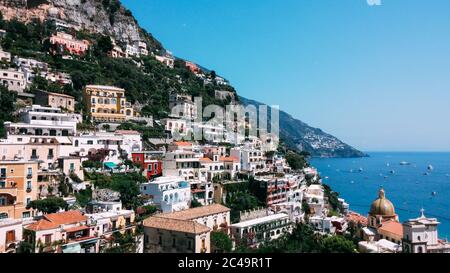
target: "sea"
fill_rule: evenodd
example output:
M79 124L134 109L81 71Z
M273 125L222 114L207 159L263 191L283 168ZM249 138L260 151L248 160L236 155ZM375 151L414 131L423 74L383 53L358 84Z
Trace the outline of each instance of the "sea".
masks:
M419 217L422 207L427 217L437 218L440 223L438 230L440 239L450 239L450 152L435 153L405 152L373 152L366 158L314 158L310 160L311 165L317 168L320 173L324 183L330 185L334 191L339 192L341 198L345 199L350 205L351 210L367 216L372 202L377 198L380 187L385 188L386 196L394 205L401 222Z

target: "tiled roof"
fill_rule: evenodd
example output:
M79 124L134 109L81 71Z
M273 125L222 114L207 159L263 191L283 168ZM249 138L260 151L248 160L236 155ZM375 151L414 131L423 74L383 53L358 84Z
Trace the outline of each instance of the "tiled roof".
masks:
M213 162L210 158L204 157L206 158L201 158L200 161L206 163L212 163Z
M365 217L359 214L352 212L350 212L346 217L348 221L358 224L360 224L367 227L368 221L367 217Z
M192 143L184 141L177 141L179 142L174 142L174 145L181 146L192 146Z
M204 225L202 225L194 221L186 220L173 219L163 218L158 216L154 216L146 219L143 224L145 228L146 227L166 230L194 234L200 234L205 233L210 231L210 229Z
M387 232L400 236L400 237L403 236L403 226L401 223L394 221L390 221L383 223L381 227L378 228L378 232Z
M53 229L57 228L61 225L72 224L87 221L87 217L81 214L81 212L76 210L72 210L74 211L70 211L45 215L44 214L44 218L28 226L27 229L33 230L35 231Z
M165 218L173 219L186 220L192 220L211 215L221 213L228 212L231 210L230 209L222 205L218 204L213 204L215 205L204 206L177 212L162 214L158 217Z
M222 157L221 156L220 161L227 162L231 162L231 161L235 162L239 162L239 159L236 157Z

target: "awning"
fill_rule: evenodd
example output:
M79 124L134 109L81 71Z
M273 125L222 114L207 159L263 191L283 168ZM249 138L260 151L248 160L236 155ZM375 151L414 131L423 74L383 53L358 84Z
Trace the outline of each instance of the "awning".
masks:
M116 169L117 167L117 166L115 163L111 162L107 162L103 164L105 165L104 166L109 169Z

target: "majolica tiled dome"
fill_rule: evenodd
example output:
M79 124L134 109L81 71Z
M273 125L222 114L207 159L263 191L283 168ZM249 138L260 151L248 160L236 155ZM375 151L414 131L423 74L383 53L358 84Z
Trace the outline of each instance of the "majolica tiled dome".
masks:
M370 215L375 216L379 216L392 217L396 215L394 206L391 201L387 200L385 196L385 191L382 189L380 189L379 194L379 198L374 201L371 206L370 213Z

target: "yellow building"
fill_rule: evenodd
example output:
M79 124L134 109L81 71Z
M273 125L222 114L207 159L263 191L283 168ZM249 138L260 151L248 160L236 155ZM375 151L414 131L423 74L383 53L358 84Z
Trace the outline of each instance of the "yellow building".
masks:
M122 122L135 116L131 103L127 102L124 89L110 86L91 85L87 85L84 90L84 98L93 121L102 122Z
M10 218L17 219L33 217L34 213L33 210L27 210L26 207L29 202L37 199L37 191L38 163L34 161L0 161L0 218Z

